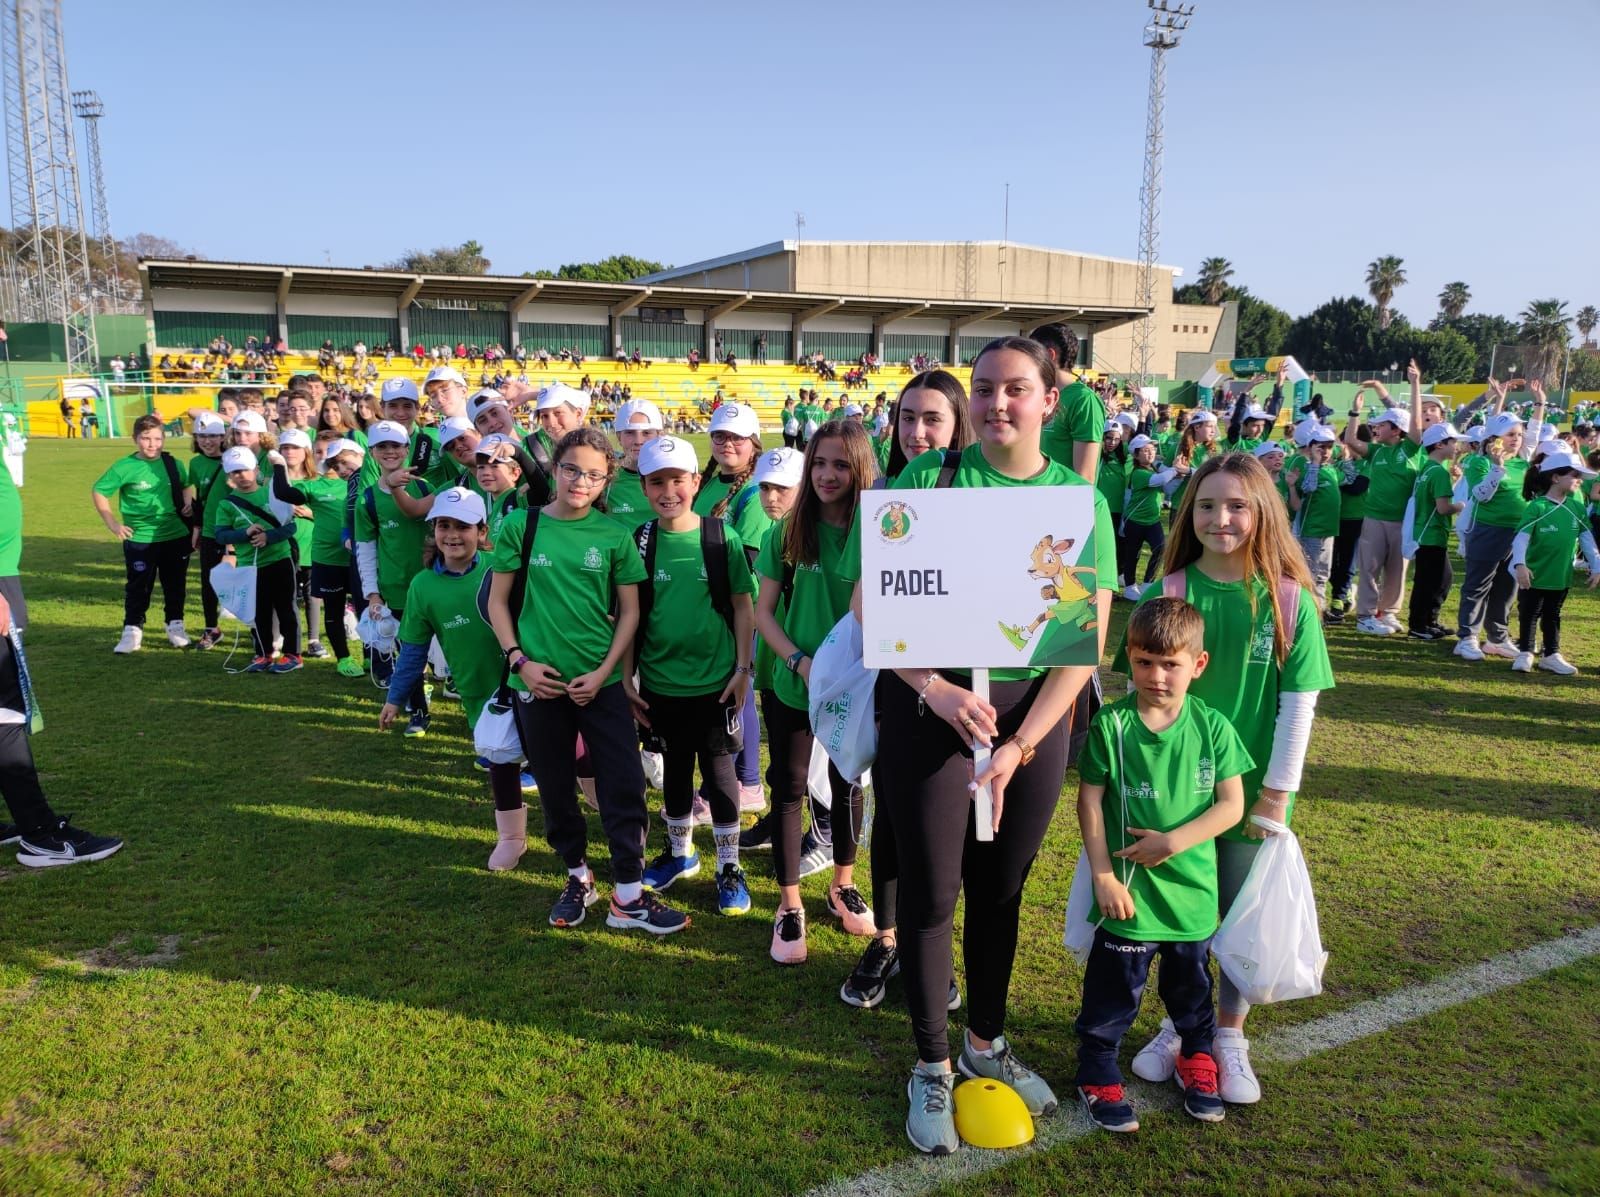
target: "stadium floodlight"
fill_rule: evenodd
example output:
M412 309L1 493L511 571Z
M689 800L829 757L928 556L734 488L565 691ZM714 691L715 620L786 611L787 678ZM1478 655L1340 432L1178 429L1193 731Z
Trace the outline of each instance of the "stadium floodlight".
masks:
M1164 146L1165 53L1178 45L1194 11L1193 4L1169 4L1167 0L1146 0L1152 16L1145 28L1145 44L1151 51L1145 147L1141 193L1141 211L1136 301L1143 311L1134 327L1132 368L1140 386L1151 384L1150 360L1153 352L1156 261L1159 247L1161 164Z
M90 176L91 208L93 215L93 238L100 246L105 258L113 304L118 311L126 311L116 243L111 230L98 131L99 120L104 114L104 104L94 90L76 90L71 93L73 109L84 122L88 171Z

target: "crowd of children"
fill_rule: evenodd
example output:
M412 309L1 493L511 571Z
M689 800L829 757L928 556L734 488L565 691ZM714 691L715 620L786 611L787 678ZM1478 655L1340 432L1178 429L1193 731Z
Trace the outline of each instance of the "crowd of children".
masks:
M600 898L583 801L597 810L611 869L607 925L665 935L688 928L691 916L661 896L703 869L694 829L710 824L715 909L736 916L752 908L741 854L770 847L778 893L769 953L781 965L807 959L802 876L831 868L823 908L865 947L839 992L845 1004L870 1009L902 977L917 1049L905 1129L920 1151L954 1151L953 1072L1005 1081L1038 1117L1057 1107L1051 1087L1013 1054L1004 1026L1024 883L1056 809L1076 735L1082 742L1078 815L1093 877L1098 927L1085 981L1077 1094L1093 1121L1111 1131L1137 1128L1115 1058L1156 955L1167 1020L1131 1064L1141 1078L1177 1081L1189 1114L1206 1121L1261 1097L1243 1030L1249 1005L1224 977L1214 995L1206 949L1263 840L1257 818L1290 821L1319 692L1333 685L1323 633L1354 605L1361 633L1394 635L1411 560L1410 636L1438 640L1451 584L1449 534L1461 537L1465 559L1456 654L1564 673L1559 617L1579 547L1595 581L1593 432L1547 429L1539 389L1528 436L1494 383L1480 432L1458 432L1411 374L1412 402L1366 421L1360 395L1342 436L1309 408L1281 442L1282 376L1264 408L1241 387L1225 421L1201 408L1175 418L1146 399L1108 415L1105 397L1067 374L1078 347L1067 329L993 341L974 361L971 395L945 370L915 374L893 404L832 410L805 392L782 413L783 448L767 448L754 410L726 401L710 415L711 458L702 464L649 400L621 402L609 435L587 423L588 393L563 385L475 392L451 366L384 383L377 410L358 415L308 381L292 383L272 435L248 391L196 415L193 457L166 453L159 419L135 425L135 450L95 484L95 506L123 543L129 578L121 653L136 649L155 580L162 582L169 640L184 646L183 580L193 552L202 563L206 648L222 636L207 573L223 559L257 570L253 672L299 669L302 610L310 656L333 655L342 675L373 674L386 690L379 724L427 734L431 667L459 696L471 728L507 726L526 763L485 758L498 833L489 869L516 868L529 834L525 795L537 789L545 838L567 872L547 921L571 929ZM886 671L879 680L870 904L853 879L864 827L862 786L829 767L829 804L810 798L813 741L807 699L812 654L859 598L858 500L864 488L1091 485L1095 489L1094 602L1103 636L1112 596L1137 603L1116 660L1134 692L1102 708L1091 667L996 673L987 698L956 668ZM953 966L955 906L964 893L967 1026L952 1067L947 1017L962 1001ZM994 842L977 847L969 794L975 780L995 791ZM348 629L357 613L389 632L364 650ZM654 853L646 793L660 788L665 830ZM976 780L971 755L980 744L994 751ZM1511 595L1520 595L1517 642L1508 629ZM768 816L742 829L740 815L771 804Z

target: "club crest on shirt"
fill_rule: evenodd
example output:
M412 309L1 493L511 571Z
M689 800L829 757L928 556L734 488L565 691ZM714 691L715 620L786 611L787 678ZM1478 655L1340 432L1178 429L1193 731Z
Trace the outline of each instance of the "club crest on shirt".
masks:
M602 556L597 547L590 545L585 554L583 560L583 568L590 570L597 570L602 568L603 564Z
M1197 762L1195 780L1195 788L1199 791L1211 790L1215 785L1214 771L1214 762L1209 758L1203 757Z
M1255 631L1250 648L1250 663L1265 663L1272 659L1275 637L1275 625L1269 614L1264 623Z

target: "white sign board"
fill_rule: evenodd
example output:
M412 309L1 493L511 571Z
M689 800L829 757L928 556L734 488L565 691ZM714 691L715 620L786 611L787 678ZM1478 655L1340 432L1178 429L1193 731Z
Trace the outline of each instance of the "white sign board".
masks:
M1097 585L1114 586L1115 578L1095 578L1093 487L1085 486L872 490L861 495L861 519L864 661L869 668L932 668L993 669L1097 664L1099 651L1094 596Z

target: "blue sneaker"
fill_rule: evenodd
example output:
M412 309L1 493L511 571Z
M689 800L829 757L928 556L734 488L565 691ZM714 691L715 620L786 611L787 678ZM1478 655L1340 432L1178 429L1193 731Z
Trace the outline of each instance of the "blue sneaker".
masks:
M657 935L671 934L687 928L691 921L688 916L662 903L655 893L646 888L638 901L631 904L621 904L613 894L606 920L608 926L619 929L634 929Z
M519 782L521 791L525 793L535 793L539 790L537 784L532 774L526 771L522 771L519 776Z
M722 867L717 878L718 902L719 913L732 916L741 915L748 912L751 907L751 899L745 874L739 865L731 863Z
M490 768L490 763L485 756L477 756L474 760L474 768L481 772L488 772Z
M693 852L687 857L675 857L663 851L644 870L643 883L648 889L660 892L667 890L679 879L698 875L701 862L698 854Z

